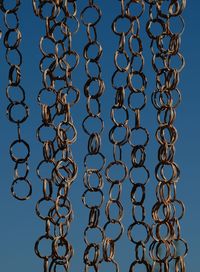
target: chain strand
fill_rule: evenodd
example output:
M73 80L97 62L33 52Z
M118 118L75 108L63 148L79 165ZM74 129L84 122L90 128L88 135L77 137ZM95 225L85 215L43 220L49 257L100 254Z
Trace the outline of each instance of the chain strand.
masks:
M129 1L126 6L126 13L131 22L131 34L129 38L129 49L131 53L131 58L128 79L128 88L130 91L128 98L128 106L131 113L133 113L135 122L134 126L130 130L131 159L132 166L129 171L129 180L133 186L130 194L132 205L132 213L133 221L128 228L128 238L134 245L135 256L129 270L131 272L142 268L149 272L151 271L151 265L147 259L146 246L150 238L150 226L147 224L145 219L146 215L146 211L144 206L146 191L146 185L149 180L150 175L149 171L145 165L146 157L146 147L149 141L149 134L146 128L142 127L141 116L142 111L146 105L147 97L145 91L147 84L147 79L143 72L144 64L143 50L142 41L140 37L140 17L144 14L145 5L144 0L138 1ZM136 103L138 97L142 97L143 103ZM141 234L137 237L135 236L136 231ZM139 87L138 82L142 82ZM136 61L139 65L135 65ZM140 173L139 178L137 173Z
M77 133L71 114L71 108L79 101L79 91L72 83L72 73L79 63L79 57L76 51L72 50L72 36L79 30L79 23L76 16L77 12L77 8L76 1L39 1L38 7L36 1L33 0L33 6L35 14L45 21L46 33L40 40L40 50L43 56L40 63L40 70L43 76L43 83L44 87L40 90L38 97L38 102L41 107L42 125L38 128L37 133L38 140L43 144L43 160L38 164L37 173L43 184L43 197L36 203L36 213L41 219L45 221L45 234L38 239L35 245L35 252L39 258L43 259L45 272L58 272L61 268L65 271L69 271L70 261L73 255L74 251L72 246L67 239L67 237L73 216L72 206L68 196L71 185L76 178L78 169L72 154L71 145L77 140ZM48 254L44 254L40 248L42 242L47 243ZM72 29L69 22L73 20L77 28ZM41 211L41 206L47 206L45 215ZM46 47L50 49L53 45L54 50L50 52L46 52ZM45 8L49 8L50 14L44 14ZM47 100L48 95L52 98ZM71 58L74 58L72 62Z
M21 85L21 75L22 55L19 48L21 42L22 36L21 32L19 28L19 22L18 13L21 4L20 0L16 1L12 1L14 2L12 9L5 8L5 3L2 1L0 8L4 15L4 23L7 30L4 37L4 45L6 49L6 61L9 66L9 71L8 76L9 82L6 91L6 95L10 103L7 108L7 114L9 121L15 124L17 128L17 139L12 142L10 146L10 156L12 160L15 164L14 169L14 179L11 186L11 192L14 197L19 200L23 201L29 199L32 193L32 186L28 177L29 169L30 145L22 138L21 131L21 126L27 119L29 115L29 108L25 101L25 91ZM9 17L14 18L11 24ZM23 188L22 192L18 191L20 187Z
M112 30L115 35L119 37L119 44L118 48L115 52L114 59L114 64L116 68L115 72L113 73L111 82L113 87L116 91L115 98L115 103L111 109L111 119L114 125L109 132L109 140L113 146L113 160L107 166L105 171L106 179L111 185L109 191L109 199L106 205L106 211L107 223L104 225L105 237L103 244L103 258L105 262L110 263L109 271L120 271L119 265L115 259L115 248L117 241L119 241L124 231L124 227L122 223L123 213L123 207L121 202L122 186L128 175L128 169L122 158L122 148L128 141L130 136L130 132L128 124L129 118L127 107L125 105L125 90L127 87L126 79L128 75L128 68L120 67L119 58L123 54L127 59L127 55L125 47L127 35L130 33L130 29L121 31L119 28L119 24L121 20L123 21L130 20L130 19L125 12L124 0L120 1L121 13L113 19ZM121 111L125 111L126 117L124 121L122 122L119 117ZM108 230L113 228L115 235L112 235ZM124 81L119 80L119 76L123 77ZM117 135L123 135L120 139ZM117 212L113 213L114 208Z
M104 127L104 123L101 117L101 106L100 99L103 94L105 88L101 73L101 67L99 62L102 55L102 48L97 39L97 32L96 27L102 16L101 10L98 5L94 3L94 1L89 0L88 4L81 13L81 19L82 23L86 28L87 37L88 41L83 50L83 54L86 61L85 66L85 70L88 78L84 86L84 92L86 99L86 105L87 115L84 119L82 125L84 131L89 136L88 143L88 152L84 158L84 164L85 168L84 177L84 185L86 189L82 195L82 199L84 206L90 209L88 224L84 232L84 240L86 244L86 248L84 252L84 262L85 266L84 271L89 271L92 267L94 271L99 271L100 248L104 237L104 230L99 226L100 210L103 204L104 196L102 191L104 183L102 173L105 163L105 158L101 151L101 137ZM89 240L89 234L96 230L100 233L101 239L100 241L93 241ZM91 21L87 21L86 15L89 9L93 12L95 20ZM97 132L95 128L90 127L89 123L97 122L100 121L101 126ZM97 90L95 93L91 91L92 86L94 83ZM97 52L94 55L89 52L94 49L97 48ZM93 203L88 202L90 198L95 199ZM90 260L91 252L93 252L93 258ZM98 18L95 18L96 13Z
M158 152L158 158L159 162L155 169L155 173L158 183L156 189L156 193L157 201L153 207L152 212L154 223L152 227L152 235L153 241L150 246L150 254L153 261L152 271L169 272L169 271L182 272L186 271L184 258L188 250L187 244L181 237L179 220L184 216L184 203L177 198L176 189L176 185L179 179L180 174L180 170L174 159L175 155L175 143L178 137L177 131L174 125L176 114L176 109L181 100L181 94L177 87L179 82L179 75L184 66L184 59L179 50L181 42L181 37L184 27L183 20L181 16L186 4L186 0L174 1L160 1L149 4L149 20L146 27L147 33L151 39L152 65L156 73L156 89L152 94L152 100L153 104L157 110L157 118L159 126L156 132L156 138L160 146ZM180 19L181 25L181 30L174 31L172 27L176 25L171 21L176 19ZM181 65L179 67L171 62L174 57L179 57ZM154 28L159 26L161 30L160 33L155 33Z

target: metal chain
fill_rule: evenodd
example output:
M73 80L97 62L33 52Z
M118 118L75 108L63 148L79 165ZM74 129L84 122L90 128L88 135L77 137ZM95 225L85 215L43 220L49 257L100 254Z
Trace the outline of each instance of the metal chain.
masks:
M9 10L3 0L1 1L0 8L4 15L4 23L7 30L4 37L4 45L6 49L6 61L9 66L9 70L8 77L9 81L8 85L6 89L6 95L10 103L7 108L7 115L10 122L16 124L17 128L17 139L12 142L10 146L10 156L12 160L15 164L14 169L14 179L11 186L11 192L14 197L19 200L25 200L29 199L32 193L32 185L28 178L29 170L30 145L22 138L21 133L21 125L25 122L29 115L29 108L25 101L25 91L21 85L21 75L22 55L19 48L21 42L22 36L21 32L19 28L19 22L18 13L20 6L20 0L14 0L12 6ZM10 22L12 17L12 23Z
M79 30L79 22L77 18L77 8L76 1L59 1L61 0L44 1L40 0L38 6L35 0L33 0L33 7L35 14L45 21L46 33L40 40L40 50L43 56L40 62L40 70L43 76L43 83L44 87L40 90L38 97L38 101L41 107L42 121L42 125L38 128L37 133L38 140L43 144L43 159L39 164L37 168L37 174L43 184L43 197L37 202L36 209L36 213L41 219L45 221L45 234L40 237L36 242L35 247L35 252L44 262L44 271L48 272L69 271L70 260L73 255L73 248L67 238L71 222L73 219L73 212L71 203L68 194L72 184L76 178L78 169L72 155L71 145L77 140L77 133L71 114L71 108L79 101L79 91L72 83L72 74L79 62L79 55L72 48L72 36ZM42 251L40 244L46 243L46 253ZM42 214L42 207L46 207L46 212Z
M124 231L124 228L122 223L123 213L123 207L121 201L122 185L128 175L128 169L122 158L122 147L128 142L130 135L130 130L128 125L129 117L127 108L125 105L125 89L127 88L127 84L126 80L128 75L128 70L130 65L130 61L125 49L126 39L131 30L131 21L128 15L126 14L125 9L124 1L120 0L121 12L113 21L112 26L112 30L119 38L119 45L114 56L114 64L116 68L111 80L113 89L116 89L115 102L111 109L111 119L114 125L109 132L109 140L113 146L113 161L108 164L105 171L106 179L111 185L109 191L109 199L106 205L105 214L106 212L107 221L104 226L105 236L103 243L103 261L109 263L109 271L120 271L118 262L115 259L115 246L117 241L119 241ZM121 21L126 22L127 19L129 21L129 25L128 29L124 28L122 31L119 26ZM127 58L127 65L125 68L121 65L119 60L121 56ZM125 112L125 120L121 120L120 116L123 111ZM114 229L114 235L109 230ZM123 83L119 78L123 77ZM118 135L122 135L120 139L119 139ZM113 213L113 208L117 212Z
M181 100L181 93L177 87L179 82L179 75L184 66L184 59L179 50L181 42L181 35L184 29L184 22L181 16L186 4L185 0L173 0L169 1L156 1L149 4L149 20L146 27L147 33L151 39L152 65L156 73L156 89L152 94L152 102L157 111L157 118L159 126L156 132L156 138L160 146L158 152L158 158L159 162L155 169L155 173L158 183L156 189L156 193L157 201L153 207L152 212L154 223L152 227L152 235L153 241L150 246L150 254L153 261L152 271L169 272L169 271L182 272L186 271L185 263L184 259L188 250L187 243L181 238L180 225L179 221L184 215L184 203L177 198L176 187L180 174L180 170L174 159L175 155L175 143L178 137L177 131L174 125L176 114L176 109ZM174 20L178 26L181 25L181 29L174 30L175 25ZM177 60L174 63L173 59Z
M105 88L101 73L101 67L99 62L102 55L102 48L97 39L97 32L96 27L102 16L101 10L97 4L93 1L89 0L88 5L81 11L81 19L82 23L86 28L87 37L88 41L83 50L83 54L86 61L85 66L85 70L88 78L84 86L84 92L86 99L86 106L87 114L82 123L83 131L89 136L88 143L88 152L84 158L84 165L85 169L83 181L86 189L82 196L83 205L90 210L88 224L84 231L84 239L86 246L84 253L84 265L85 263L84 271L90 271L92 266L93 271L99 271L100 251L104 237L104 230L99 226L100 210L104 200L104 196L102 191L104 183L102 173L105 163L105 157L101 152L101 137L104 127L104 123L101 117L101 106L100 99L103 94ZM86 15L89 10L92 11L94 19L89 21ZM94 240L88 239L93 232L98 233L101 239L98 239L98 234ZM90 123L94 124L99 122L101 127L96 128L89 125ZM95 83L95 93L92 91L92 87ZM95 54L90 53L96 49ZM89 199L94 199L92 203ZM91 256L92 253L92 260Z
M129 141L131 146L131 161L132 165L129 171L129 180L133 186L130 194L132 205L132 213L133 221L128 228L128 238L134 245L135 256L129 270L131 272L142 268L146 271L151 271L151 266L147 258L146 248L150 237L150 227L146 222L146 213L144 205L146 192L146 185L149 180L150 174L145 165L146 157L146 147L149 141L149 135L148 130L141 125L141 113L145 106L146 106L147 98L145 91L147 84L147 80L145 74L143 73L144 63L143 50L142 41L140 37L140 17L144 14L145 4L143 0L136 1L129 1L126 6L126 14L131 22L131 34L128 41L129 48L131 55L129 72L127 81L130 92L128 99L128 105L129 109L134 116L135 122L134 126L130 130L130 137ZM138 98L144 102L137 103ZM140 233L138 237L134 233ZM138 65L134 63L140 63Z

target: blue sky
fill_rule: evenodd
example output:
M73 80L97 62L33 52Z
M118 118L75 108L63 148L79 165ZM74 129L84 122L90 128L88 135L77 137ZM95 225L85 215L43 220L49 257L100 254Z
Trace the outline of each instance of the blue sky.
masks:
M22 1L22 6L20 12L20 21L23 39L20 50L23 54L22 81L27 97L27 101L30 106L30 116L22 130L25 139L29 141L31 146L30 171L30 176L33 186L33 197L25 203L18 202L10 196L10 185L12 181L13 165L9 156L9 144L16 138L16 130L13 124L9 123L5 114L8 103L5 94L7 79L8 67L5 61L5 51L1 38L0 45L0 104L0 139L0 162L0 205L1 221L0 226L1 240L0 251L1 269L10 272L14 270L23 272L28 271L42 271L42 264L33 251L35 240L44 233L44 226L42 221L34 214L36 201L41 197L42 191L41 184L35 173L35 169L42 156L41 144L37 142L35 130L41 123L40 109L36 101L37 95L42 86L41 77L38 67L39 61L41 57L38 46L40 37L44 32L44 24L33 14L31 1ZM199 229L199 194L200 190L199 175L200 132L199 119L199 102L200 98L199 85L200 42L199 27L199 19L200 1L191 0L187 2L187 7L184 13L186 28L182 38L181 51L185 58L187 64L181 74L180 88L182 92L182 102L177 111L177 119L175 124L179 133L179 138L176 144L176 161L181 169L181 178L177 187L178 197L184 201L186 208L186 215L181 221L182 235L188 242L190 250L186 259L187 265L187 271L197 271L199 266L198 253L200 240ZM72 111L73 117L79 133L78 141L73 147L74 156L79 166L79 175L71 190L71 198L75 212L75 217L69 237L75 248L75 255L72 262L72 271L78 271L83 270L82 258L84 246L82 235L87 222L88 212L82 205L81 196L84 190L82 179L83 173L83 157L86 152L87 138L81 128L81 121L86 116L85 107L85 99L83 93L83 85L86 78L83 72L84 61L81 57L80 66L74 74L74 83L80 90L82 99L77 107ZM103 116L106 128L103 137L103 151L110 161L112 148L109 144L107 134L111 125L109 114L109 110L114 100L114 91L111 87L110 79L114 70L113 61L114 51L117 47L117 38L112 35L110 26L113 18L119 11L118 1L112 0L108 1L97 1L102 8L103 16L98 28L98 35L104 51L102 59L103 75L106 85L106 89L103 98ZM152 177L147 187L147 197L146 201L147 211L150 212L150 208L155 199L154 191L156 182L153 173L157 158L157 145L154 138L156 126L156 112L151 104L150 96L155 86L154 84L155 75L150 65L151 61L149 46L149 39L143 30L142 34L144 44L145 72L148 78L148 86L146 91L148 96L148 104L142 116L143 123L149 130L151 134L150 144L147 150L147 165L151 171ZM127 240L125 231L124 238L119 243L117 251L117 257L120 261L123 271L127 271L133 255L131 245ZM130 188L128 179L123 188L123 202L125 209L124 225L130 224L131 219L128 212L130 208L129 193ZM73 46L82 56L82 49L85 39L83 26L74 39ZM78 1L80 11L85 5L87 1ZM147 11L141 24L143 29L147 18ZM3 22L1 13L0 27L4 32ZM108 190L107 183L104 190ZM146 218L151 221L150 215Z

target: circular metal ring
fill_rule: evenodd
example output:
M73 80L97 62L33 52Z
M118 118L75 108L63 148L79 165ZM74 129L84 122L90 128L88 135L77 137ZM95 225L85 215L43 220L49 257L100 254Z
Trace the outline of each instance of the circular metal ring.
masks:
M10 121L14 123L19 124L25 122L26 118L27 119L29 115L29 107L23 102L19 102L15 101L11 103L10 103L8 107L7 108L7 114L8 116ZM16 119L13 115L12 110L13 110L15 106L19 106L23 107L23 108L25 112L24 113L24 117L23 115L20 119Z
M116 35L120 36L124 35L126 36L130 33L132 26L132 24L131 19L129 15L123 14L125 15L118 15L114 20L112 24L112 30ZM128 20L130 25L127 30L123 31L117 31L117 22L120 20L124 20L122 19L126 19Z
M32 186L30 182L27 178L22 177L18 177L18 178L14 180L11 186L11 192L14 198L18 199L16 200L24 201L29 199L32 193ZM15 188L17 184L17 183L21 183L24 182L28 188L28 192L25 194L27 195L21 196L16 192L16 188Z
M19 140L20 139L13 141L11 145L10 146L10 155L13 161L17 163L25 163L28 159L30 156L30 148L28 143L24 140L21 139ZM22 156L16 157L18 156L14 154L13 148L19 144L21 144L25 147L26 151L26 154Z
M19 47L19 45L21 41L22 36L20 31L17 27L17 29L8 29L8 30L5 35L4 38L4 43L5 47L11 49L11 50L13 49L17 49L15 48ZM15 33L17 37L16 36L16 41L11 44L9 44L9 35L12 35L12 33Z
M124 162L120 161L116 161L109 163L110 164L106 167L105 174L107 181L113 184L117 184L121 183L127 178L128 170L128 169ZM114 166L119 166L123 169L124 173L122 177L117 178L113 179L109 176L109 173L110 169Z
M0 6L1 10L5 13L7 12L11 13L15 13L18 9L20 5L20 0L14 0L15 4L15 6L9 9L6 9L5 4L4 5L5 0L2 0Z
M102 14L102 13L99 7L96 5L92 3L92 4L89 5L85 7L82 11L80 15L81 20L84 26L85 24L86 28L88 26L94 26L100 21ZM84 14L89 10L87 9L92 9L97 13L97 17L93 22L89 21L91 22L86 22L84 18Z
M11 104L16 102L20 104L24 102L25 100L25 91L22 87L21 85L15 86L13 86L9 84L6 89L6 95ZM12 98L11 91L12 93L11 89L16 89L20 90L17 92L21 93L20 95L21 99L17 100L18 99L14 97L12 100Z

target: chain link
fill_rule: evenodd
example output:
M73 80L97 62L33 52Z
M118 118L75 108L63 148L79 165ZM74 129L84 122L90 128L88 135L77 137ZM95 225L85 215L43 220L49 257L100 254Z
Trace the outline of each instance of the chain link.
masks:
M45 234L38 239L35 244L35 253L44 261L44 271L48 272L69 271L70 261L73 255L74 251L72 246L67 239L71 221L73 220L73 209L68 194L72 184L77 176L78 169L72 154L71 145L77 140L77 131L74 125L71 113L71 108L79 101L79 90L72 84L72 74L79 62L79 55L72 49L72 38L79 28L79 22L77 18L77 6L76 1L62 1L58 0L46 1L39 1L38 6L36 1L33 0L33 7L35 14L45 21L46 33L40 40L40 50L43 56L40 62L40 68L43 78L43 87L39 92L38 97L38 101L41 108L42 124L37 130L37 138L43 145L43 158L37 168L37 174L43 185L43 195L36 205L36 213L41 219L45 221ZM42 252L41 244L46 244L46 253ZM45 214L42 214L42 207L45 207Z
M19 28L19 22L18 13L21 4L20 0L16 1L12 1L13 5L12 9L8 9L2 0L1 3L0 8L4 15L4 23L6 28L6 32L4 36L4 45L6 49L6 56L5 54L6 61L9 66L8 78L9 82L6 89L6 95L9 102L7 109L7 114L9 121L15 124L17 128L17 139L12 142L9 150L11 159L15 163L14 170L14 179L11 186L11 192L14 197L19 200L23 201L29 199L32 193L32 186L28 177L29 169L30 145L22 138L21 134L21 125L25 122L29 115L29 108L25 101L25 91L21 85L21 75L22 55L19 48L21 42L22 36L21 32ZM11 21L11 17L12 19L12 24Z
M81 19L82 23L86 28L87 39L88 39L87 43L84 47L83 54L86 61L85 66L85 71L88 78L84 86L84 92L86 99L86 106L87 114L82 123L83 129L89 137L88 140L88 152L84 158L84 163L85 169L83 181L86 189L82 196L83 205L90 210L88 224L84 231L84 239L86 246L83 259L85 264L84 271L90 271L91 268L94 271L99 271L100 251L104 237L104 232L102 228L99 224L100 212L104 199L103 191L102 191L104 183L102 173L105 163L105 158L101 151L101 137L104 127L104 123L101 117L101 106L100 99L103 94L105 88L101 73L100 59L102 55L102 48L97 39L97 32L96 27L102 16L101 10L97 4L93 1L89 0L88 5L81 11ZM90 234L95 232L99 233L100 239L89 240ZM98 123L99 119L101 126L98 131L97 131L89 125L92 121L92 124ZM89 20L86 16L89 9L93 15L93 20ZM92 204L90 199L94 199Z
M177 1L172 1L161 1L150 3L149 8L149 20L146 26L147 33L151 39L152 63L153 68L156 73L156 89L152 94L152 102L157 111L158 128L156 132L156 138L160 146L158 152L158 158L159 162L155 169L155 173L158 183L156 189L156 193L157 201L153 207L152 212L154 223L152 227L152 233L153 241L150 246L150 255L153 261L153 266L152 271L174 271L178 272L186 270L184 258L188 250L187 244L181 237L179 220L184 216L184 206L183 202L177 199L176 186L180 176L180 170L174 159L175 153L175 143L178 137L177 131L174 125L176 114L176 109L181 100L181 94L177 87L179 82L179 75L184 66L184 59L179 50L181 42L181 35L184 29L184 23L181 16L186 4L185 0ZM174 29L175 25L174 20L176 20L176 25L181 26L179 30ZM179 60L174 63L171 59L178 58Z

